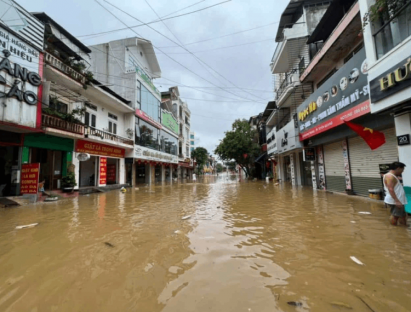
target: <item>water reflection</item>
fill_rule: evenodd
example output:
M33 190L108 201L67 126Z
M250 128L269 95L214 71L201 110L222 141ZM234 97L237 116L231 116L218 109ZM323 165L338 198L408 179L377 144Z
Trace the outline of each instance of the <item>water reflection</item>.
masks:
M388 225L388 214L380 204L361 199L313 191L309 188L293 188L284 185L276 186L272 183L247 181L239 182L237 177L209 177L196 183L165 184L129 190L125 195L116 191L26 207L0 210L0 311L225 311L337 311L351 307L355 311L370 311L365 302L376 311L408 311L411 301L409 290L411 280L407 274L411 260L409 245L410 231ZM40 222L36 228L15 231L15 225ZM349 257L354 255L366 265L358 266ZM290 306L287 302L301 303L300 307ZM359 215L360 211L370 211L372 215Z

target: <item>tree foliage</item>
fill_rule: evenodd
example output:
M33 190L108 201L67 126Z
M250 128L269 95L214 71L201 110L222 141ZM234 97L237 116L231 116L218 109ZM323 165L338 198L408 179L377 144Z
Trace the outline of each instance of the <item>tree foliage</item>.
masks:
M233 123L231 131L225 132L225 137L216 148L215 153L217 155L224 161L231 161L233 160L243 169L247 176L250 176L251 169L254 164L254 158L259 155L260 149L259 145L253 141L257 134L256 130L252 129L247 120L243 119L244 120L237 120Z
M218 173L224 172L223 171L223 165L221 163L217 163L216 168Z
M202 168L206 163L208 159L208 152L205 148L201 147L197 147L194 151L191 152L191 157L196 160L198 169L199 168Z

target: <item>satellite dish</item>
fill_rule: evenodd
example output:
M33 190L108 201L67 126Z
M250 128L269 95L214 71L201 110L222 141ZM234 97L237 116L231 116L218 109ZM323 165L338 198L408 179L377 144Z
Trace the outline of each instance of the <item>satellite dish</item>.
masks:
M80 161L86 161L90 159L90 154L85 153L81 153L77 155L77 159Z

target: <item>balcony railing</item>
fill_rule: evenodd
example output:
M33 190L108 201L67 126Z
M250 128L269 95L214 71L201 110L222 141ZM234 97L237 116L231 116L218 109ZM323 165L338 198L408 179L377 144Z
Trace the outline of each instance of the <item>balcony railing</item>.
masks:
M56 129L81 135L85 135L84 134L85 127L83 125L69 122L62 119L58 117L45 114L43 114L42 117L42 126Z
M134 145L134 140L126 138L101 130L91 127L86 127L86 136L90 136L88 135L100 137L102 139L128 145L133 147Z
M292 71L285 74L286 76L279 86L275 91L277 95L276 100L280 99L289 86L290 86L295 83L299 82L298 71L300 70L296 69L293 69Z
M397 14L391 18L380 28L373 34L375 42L377 55L378 59L382 57L391 50L402 42L407 38L411 36L411 0L399 10Z
M44 53L45 61L45 62L63 73L74 79L82 84L85 84L86 80L85 76L78 72L68 65L56 57L51 54L47 52Z

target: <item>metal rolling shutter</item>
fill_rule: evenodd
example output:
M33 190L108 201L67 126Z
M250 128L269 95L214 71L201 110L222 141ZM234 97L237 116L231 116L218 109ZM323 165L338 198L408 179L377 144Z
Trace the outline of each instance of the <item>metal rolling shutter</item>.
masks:
M364 196L368 196L368 189L382 189L383 187L379 171L379 164L388 164L398 160L398 151L396 134L394 128L382 131L385 135L386 139L386 143L376 150L372 151L361 137L356 137L349 140L349 151L351 171L353 187L354 192L358 195Z
M345 179L344 162L342 146L342 141L334 143L324 146L324 159L326 182L327 190L332 191L341 192L345 192L346 185L345 184Z

